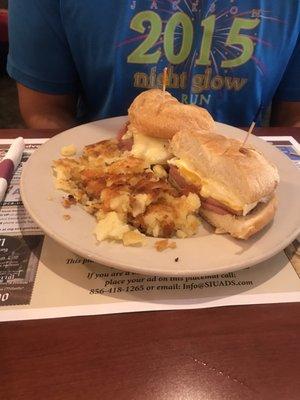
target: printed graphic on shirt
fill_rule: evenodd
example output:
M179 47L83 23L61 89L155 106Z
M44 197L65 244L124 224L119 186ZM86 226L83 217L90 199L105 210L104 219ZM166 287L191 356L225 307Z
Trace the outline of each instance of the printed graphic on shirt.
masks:
M200 105L209 105L214 95L221 91L238 93L247 88L249 81L258 73L262 77L268 74L268 68L261 60L261 55L265 48L272 49L272 45L263 35L269 25L280 24L284 23L271 10L249 7L249 3L236 0L221 1L181 0L149 0L147 9L144 2L133 0L130 3L131 16L128 37L118 44L118 47L126 47L127 53L127 66L135 66L132 75L132 87L144 89L162 86L162 71L165 66L169 67L168 88L175 91L178 98L185 103L192 103ZM263 23L264 29L260 30Z

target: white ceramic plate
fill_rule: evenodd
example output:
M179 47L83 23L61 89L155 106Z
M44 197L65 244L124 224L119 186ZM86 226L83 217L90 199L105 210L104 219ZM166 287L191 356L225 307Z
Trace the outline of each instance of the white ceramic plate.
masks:
M118 117L80 126L64 132L52 138L36 150L24 166L21 181L21 194L24 205L31 216L44 232L65 247L77 254L105 265L144 274L174 276L192 276L214 274L240 269L251 266L271 257L289 244L300 233L300 173L288 158L273 146L253 136L248 141L253 145L278 167L281 180L278 190L279 208L273 223L253 238L247 241L236 240L227 235L215 235L207 225L203 223L196 238L176 239L177 247L160 253L155 250L154 244L157 239L148 238L146 247L125 247L121 244L104 242L98 244L92 232L96 223L93 217L89 215L78 206L74 206L67 210L62 207L61 200L63 193L54 189L51 165L53 160L60 157L60 150L63 145L73 144L80 150L86 145L115 136L126 117ZM227 136L242 139L246 132L223 124L217 124L217 131ZM72 218L68 221L63 219L63 214L70 214ZM178 256L178 262L174 261Z

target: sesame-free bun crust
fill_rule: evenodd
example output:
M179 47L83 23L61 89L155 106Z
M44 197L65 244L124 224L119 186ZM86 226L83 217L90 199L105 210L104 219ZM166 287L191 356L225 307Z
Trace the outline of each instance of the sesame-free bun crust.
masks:
M215 127L214 120L206 109L193 105L186 105L181 103L168 92L157 89L153 89L143 92L135 98L128 111L129 121L129 125L128 129L134 132L154 137L166 139L171 139L175 133L184 128L195 130L200 129L208 131L213 131Z
M233 139L229 139L221 135L208 133L204 131L193 131L185 129L175 135L171 142L171 151L177 157L188 162L192 166L193 170L197 173L204 179L212 181L225 193L231 193L243 204L251 204L259 201L264 197L272 195L279 181L279 175L276 167L266 160L263 155L251 147L246 146L241 149L241 142Z
M277 200L274 195L267 204L261 203L247 216L237 216L230 214L220 215L212 211L200 208L199 214L208 222L215 227L223 230L223 231L228 233L232 236L239 239L247 239L258 232L271 222L275 214L277 207Z

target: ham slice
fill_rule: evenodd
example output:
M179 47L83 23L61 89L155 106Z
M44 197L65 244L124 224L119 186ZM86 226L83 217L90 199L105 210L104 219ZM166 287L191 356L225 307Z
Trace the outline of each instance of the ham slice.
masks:
M117 139L119 142L126 133L128 128L129 122L127 121L120 129L117 135Z
M180 174L178 169L175 165L171 165L169 171L169 180L171 184L172 184L184 194L187 194L191 192L194 193L199 194L199 188L196 186L187 182L184 177Z
M225 215L229 213L229 211L228 211L222 207L212 204L208 201L205 201L208 199L203 200L202 196L201 198L201 207L208 210L212 211L220 215Z
M190 192L195 193L199 195L200 188L195 185L188 183L185 179L180 173L178 168L171 164L169 172L169 179L170 183L177 187L183 194L187 194ZM201 206L206 209L210 210L220 215L232 214L235 215L242 215L242 211L238 212L229 208L229 207L210 197L206 198L200 196L201 202Z
M215 207L220 209L220 208L227 213L229 213L235 215L241 215L243 214L242 210L238 211L234 210L218 201L210 197L208 198L202 198L201 196L201 202L204 203L208 204L210 206Z
M129 122L126 122L125 124L120 130L117 135L118 145L120 149L120 150L129 151L132 149L133 143L133 138L123 139L123 137L127 132Z

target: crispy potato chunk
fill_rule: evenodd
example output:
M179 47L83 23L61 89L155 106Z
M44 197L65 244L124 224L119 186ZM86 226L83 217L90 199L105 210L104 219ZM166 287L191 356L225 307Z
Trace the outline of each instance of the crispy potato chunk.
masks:
M169 238L175 236L182 238L192 236L197 232L199 221L197 214L200 204L199 197L195 194L181 195L180 191L169 183L167 171L160 165L154 165L151 170L149 163L142 159L135 157L125 150L120 149L118 141L114 140L106 140L86 146L81 157L73 158L64 158L54 161L53 166L56 187L66 192L72 200L72 204L79 203L89 213L93 215L98 222L94 232L98 241L107 240L114 240L121 241L125 245L140 245L145 234L149 236ZM66 208L72 205L64 198L63 203Z

